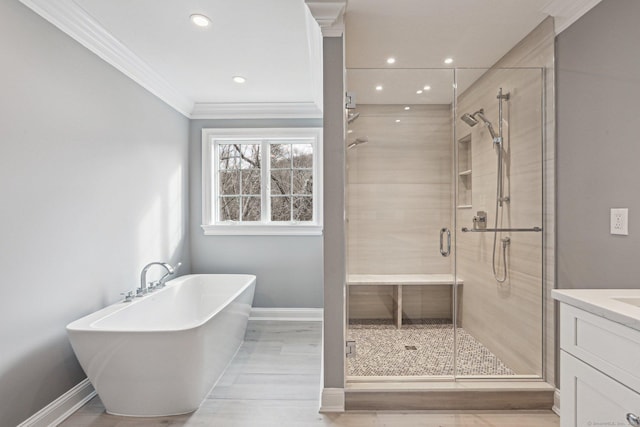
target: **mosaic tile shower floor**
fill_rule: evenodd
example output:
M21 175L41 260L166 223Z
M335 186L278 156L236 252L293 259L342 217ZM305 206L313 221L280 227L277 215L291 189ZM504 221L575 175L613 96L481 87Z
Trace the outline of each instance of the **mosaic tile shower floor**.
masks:
M454 374L453 361L453 325L449 319L427 319L404 323L401 329L397 330L392 321L376 320L351 320L347 335L349 340L356 340L356 357L347 359L348 375L353 376L450 376ZM462 328L457 328L458 348L457 375L516 375L504 363Z

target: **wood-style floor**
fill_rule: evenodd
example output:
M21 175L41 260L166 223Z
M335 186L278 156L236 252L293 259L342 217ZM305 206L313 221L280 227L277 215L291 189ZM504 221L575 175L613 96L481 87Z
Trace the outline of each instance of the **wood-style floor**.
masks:
M294 322L250 321L248 327L245 343L217 385L195 413L179 416L152 418L134 418L114 416L105 413L104 408L97 396L63 423L62 427L145 427L149 426L188 427L220 426L227 427L298 427L333 426L356 427L452 427L457 426L508 427L559 427L559 418L550 411L513 411L428 413L366 412L324 415L318 413L320 389L321 349L321 322Z

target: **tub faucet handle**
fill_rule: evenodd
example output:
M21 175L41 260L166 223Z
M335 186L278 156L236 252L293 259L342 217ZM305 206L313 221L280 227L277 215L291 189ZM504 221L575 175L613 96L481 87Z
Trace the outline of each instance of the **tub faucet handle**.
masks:
M121 293L119 294L124 296L124 302L131 302L135 296L134 293L134 291L129 291L125 293Z
M166 286L166 281L169 276L175 274L182 264L181 262L178 262L175 267L171 267L169 264L165 264L171 268L167 268L167 273L163 276L156 282L154 282L156 288L162 288Z

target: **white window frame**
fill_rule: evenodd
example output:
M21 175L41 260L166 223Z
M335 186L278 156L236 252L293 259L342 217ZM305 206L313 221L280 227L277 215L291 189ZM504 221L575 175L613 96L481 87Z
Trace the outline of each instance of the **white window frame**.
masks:
M205 235L322 235L323 194L322 185L323 181L322 176L323 165L322 160L322 128L255 128L251 129L237 128L232 129L206 128L202 131L202 227ZM288 140L293 143L303 141L313 146L314 161L312 170L313 176L313 221L298 221L270 222L263 208L262 215L263 221L250 222L228 221L217 221L218 201L217 176L219 163L217 145L237 142L245 144L253 142L262 144L279 143L286 143ZM268 174L268 153L261 149L262 163L261 195L263 202L263 207L270 201L270 188L271 184Z

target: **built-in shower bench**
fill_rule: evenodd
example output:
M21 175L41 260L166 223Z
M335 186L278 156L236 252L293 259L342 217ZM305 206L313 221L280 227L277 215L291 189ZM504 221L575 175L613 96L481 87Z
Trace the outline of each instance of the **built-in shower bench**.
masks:
M347 284L348 288L363 286L391 286L392 290L392 303L393 321L397 328L401 328L403 315L403 287L411 286L436 286L441 287L454 285L454 276L451 274L349 274ZM463 280L458 277L457 282L458 286L463 284Z

